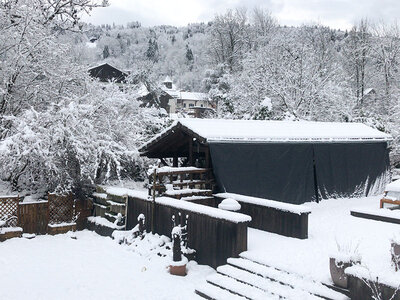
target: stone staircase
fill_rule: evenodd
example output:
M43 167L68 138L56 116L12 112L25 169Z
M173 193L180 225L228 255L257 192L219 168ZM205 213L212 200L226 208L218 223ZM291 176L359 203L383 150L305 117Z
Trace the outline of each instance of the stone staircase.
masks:
M334 300L338 299L349 299L347 296L331 289L319 282L291 273L241 257L228 259L227 264L217 268L217 273L209 276L204 284L196 288L196 294L206 299L296 299L330 299Z

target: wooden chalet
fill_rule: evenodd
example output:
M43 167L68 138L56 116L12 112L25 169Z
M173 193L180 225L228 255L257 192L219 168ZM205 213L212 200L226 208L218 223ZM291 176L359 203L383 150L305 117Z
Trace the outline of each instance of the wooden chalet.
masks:
M88 70L91 77L96 78L97 78L102 82L108 82L113 81L117 83L125 83L128 76L128 74L114 67L107 63L103 63L103 64L93 67Z
M381 192L389 178L389 152L388 143L392 138L388 135L362 124L356 123L302 122L208 119L188 119L177 121L139 149L142 156L160 159L166 166L168 158L173 167L181 167L190 166L209 169L216 182L214 192L227 192L296 204L330 198L369 195Z

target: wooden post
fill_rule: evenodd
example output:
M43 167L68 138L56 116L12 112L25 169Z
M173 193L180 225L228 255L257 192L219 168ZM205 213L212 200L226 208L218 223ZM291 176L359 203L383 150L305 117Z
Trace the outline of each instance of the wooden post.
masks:
M156 180L157 176L156 172L156 168L154 168L153 177L153 199L152 212L151 229L151 230L154 235L155 231L155 209L156 187Z
M192 138L190 138L189 143L189 158L188 156L189 162L189 166L193 166L193 142Z
M178 167L178 158L176 154L173 158L173 167Z

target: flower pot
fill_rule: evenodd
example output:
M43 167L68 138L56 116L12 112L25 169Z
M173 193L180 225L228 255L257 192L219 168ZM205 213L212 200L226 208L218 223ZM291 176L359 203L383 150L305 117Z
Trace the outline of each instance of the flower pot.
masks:
M333 257L330 257L330 272L333 283L337 286L343 288L347 289L348 287L348 278L346 274L345 273L345 269L354 265L361 262L360 261L359 259L354 259L350 258L346 259L341 259Z
M178 261L179 262L173 261L171 262L169 268L169 270L170 274L180 276L186 276L186 266L188 261L186 257L184 256L182 256L182 260Z
M392 261L396 271L400 270L400 244L395 242L392 242L391 245L391 249Z

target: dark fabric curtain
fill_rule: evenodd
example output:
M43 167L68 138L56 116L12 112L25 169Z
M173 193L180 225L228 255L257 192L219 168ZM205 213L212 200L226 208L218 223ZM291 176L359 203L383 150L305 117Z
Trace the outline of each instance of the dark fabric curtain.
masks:
M265 198L289 203L298 204L314 200L315 196L315 190L313 170L313 153L311 144L301 144L239 143L210 143L210 149L214 173L220 191L224 191L252 196Z
M390 164L389 159L389 152L385 143L343 143L341 144L315 144L314 149L316 168L316 178L320 195L324 199L334 197L367 196L371 193L375 183L379 186L384 186L385 182L375 182L385 176L389 169Z
M209 143L214 174L220 192L230 192L296 204L312 201L316 201L316 187L317 185L319 198L344 197L369 195L374 184L389 170L389 152L385 143L339 143L319 144L283 143L279 144L265 143ZM382 181L381 186L386 182Z

